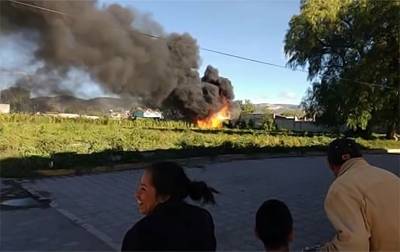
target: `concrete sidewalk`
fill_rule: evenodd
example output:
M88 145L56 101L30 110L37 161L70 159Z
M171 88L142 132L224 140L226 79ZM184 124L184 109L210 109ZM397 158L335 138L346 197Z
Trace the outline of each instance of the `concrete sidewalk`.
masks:
M3 251L100 251L110 251L111 247L105 244L104 242L88 232L83 228L75 223L55 209L45 205L38 204L37 206L20 208L21 207L6 207L2 206L0 210L0 250ZM6 199L11 199L10 193L14 199L30 197L29 193L25 192L6 184L1 179L2 202Z

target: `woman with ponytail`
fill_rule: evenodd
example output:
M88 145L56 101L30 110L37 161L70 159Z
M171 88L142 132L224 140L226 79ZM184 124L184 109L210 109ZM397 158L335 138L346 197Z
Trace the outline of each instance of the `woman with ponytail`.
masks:
M209 212L202 208L186 203L185 200L188 197L203 204L215 204L214 193L219 193L202 181L191 181L185 173L182 167L175 163L171 162L155 163L145 168L135 195L139 210L145 217L135 224L125 235L122 246L122 251L137 251L150 250L154 251L167 250L204 251L216 251L216 241L214 233L214 225L213 220Z

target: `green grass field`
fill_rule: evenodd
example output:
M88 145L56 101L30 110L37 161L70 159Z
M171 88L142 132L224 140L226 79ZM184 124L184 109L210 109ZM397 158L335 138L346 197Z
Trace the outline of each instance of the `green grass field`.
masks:
M72 119L16 114L0 115L0 167L2 176L30 176L31 171L43 169L67 169L79 167L83 169L105 164L141 161L146 157L142 154L148 151L157 151L162 158L204 155L213 155L225 153L286 152L299 150L303 151L324 150L325 146L334 138L327 136L299 136L275 132L271 133L260 131L228 129L224 130L201 130L188 123L175 121L129 120L115 120L106 118L97 120L83 119ZM400 148L400 142L379 139L371 140L356 139L363 148L374 149Z

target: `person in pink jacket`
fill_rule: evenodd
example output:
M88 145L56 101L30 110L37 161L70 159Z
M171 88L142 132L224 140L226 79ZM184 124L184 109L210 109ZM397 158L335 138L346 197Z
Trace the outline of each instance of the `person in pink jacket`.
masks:
M332 241L325 244L320 250L323 251L400 251L400 178L393 173L371 165L363 158L357 144L352 140L347 138L343 138L332 141L328 148L328 158L329 166L336 178L330 187L325 200L325 210L328 217L336 231L336 234Z

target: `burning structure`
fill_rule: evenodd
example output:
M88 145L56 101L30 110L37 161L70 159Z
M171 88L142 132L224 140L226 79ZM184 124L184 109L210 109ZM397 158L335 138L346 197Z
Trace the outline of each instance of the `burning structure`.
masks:
M198 73L199 63L199 48L195 40L188 34L165 34L161 26L147 16L141 15L135 11L115 4L101 6L95 1L72 1L6 0L0 2L1 15L0 17L2 35L18 33L26 40L32 40L37 45L34 54L36 60L44 63L37 69L33 78L20 78L14 85L30 90L31 94L64 95L68 89L59 81L66 77L70 71L78 69L86 73L107 93L116 95L123 99L127 97L136 99L141 105L151 108L169 108L177 111L181 118L198 122L200 126L209 125L204 123L214 116L218 118L225 118L230 116L228 111L234 97L232 84L228 79L220 77L217 70L211 66L207 67L204 77L200 78ZM212 123L211 126L220 126Z

